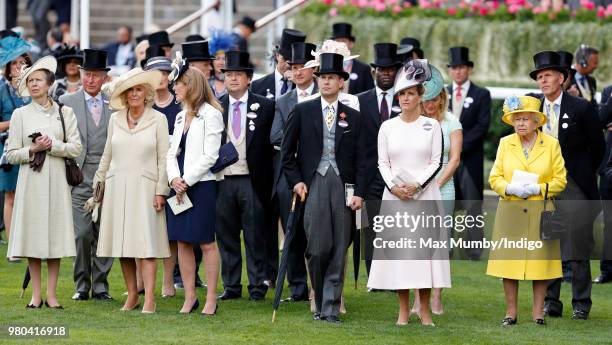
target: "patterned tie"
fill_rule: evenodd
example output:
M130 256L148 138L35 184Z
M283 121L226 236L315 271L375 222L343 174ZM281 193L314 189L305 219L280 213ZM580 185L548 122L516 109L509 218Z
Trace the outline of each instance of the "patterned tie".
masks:
M549 134L556 138L558 137L558 126L557 109L557 105L549 102L548 107L548 122L547 126Z
M306 91L301 91L300 93L300 97L304 98L309 96L309 93Z
M90 98L91 108L90 106L90 111L95 124L97 127L99 124L101 119L102 107L100 106L100 102L95 98Z
M237 140L240 136L241 134L241 111L240 106L242 102L237 100L234 104L233 114L232 121L232 128L234 136Z
M325 119L326 125L329 131L331 132L335 117L335 113L333 105L329 105L327 108L328 110Z
M380 107L380 115L383 122L389 118L389 111L387 102L386 98L387 92L382 92L382 97Z
M461 99L462 95L462 88L461 84L457 84L457 88L456 95L457 99Z
M283 83L283 84L280 91L281 95L283 95L287 92L288 88L288 80L286 78L282 78L281 80Z

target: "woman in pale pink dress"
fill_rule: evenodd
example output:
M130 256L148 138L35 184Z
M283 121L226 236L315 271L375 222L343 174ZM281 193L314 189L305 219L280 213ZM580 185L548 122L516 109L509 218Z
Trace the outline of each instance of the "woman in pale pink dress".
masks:
M420 114L419 104L424 90L422 83L430 78L431 73L426 60L411 60L398 73L394 90L399 99L402 112L399 116L384 122L381 126L378 137L379 169L387 187L383 195L383 204L381 208L381 215L395 214L396 211L417 215L422 211L426 214L441 214L442 208L440 191L435 179L442 166L443 135L439 123ZM421 305L420 316L422 325L433 325L429 308L430 293L432 288L450 288L450 267L448 259L448 250L408 249L379 250L375 247L368 284L368 288L394 290L398 290L399 306L398 325L406 325L409 320L409 289L418 289ZM423 236L436 236L435 241L446 239L445 229L417 229L413 232L406 232L415 240ZM399 239L395 229L388 229L378 233L377 237L393 240ZM403 183L397 181L399 176L405 181L408 173L414 181ZM435 252L435 261L431 258ZM426 203L422 200L433 200Z

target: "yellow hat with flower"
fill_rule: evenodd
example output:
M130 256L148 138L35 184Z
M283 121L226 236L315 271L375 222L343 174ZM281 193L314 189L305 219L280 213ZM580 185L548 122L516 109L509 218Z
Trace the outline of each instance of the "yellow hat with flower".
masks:
M529 96L510 96L505 99L503 106L503 112L502 121L510 125L514 125L512 121L512 116L515 114L524 113L528 113L537 115L538 127L542 126L547 123L547 116L540 111L541 101L537 98Z

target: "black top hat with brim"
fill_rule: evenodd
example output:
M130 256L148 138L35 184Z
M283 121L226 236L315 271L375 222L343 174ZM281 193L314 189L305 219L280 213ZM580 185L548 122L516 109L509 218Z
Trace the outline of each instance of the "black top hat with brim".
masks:
M343 68L343 64L344 58L342 55L333 53L323 53L319 55L320 63L319 71L314 73L315 75L319 76L325 74L335 74L341 76L345 80L349 79L349 75Z
M352 34L352 25L348 23L335 23L332 27L332 35L331 39L346 38L354 42L355 38Z
M403 64L397 59L397 45L393 43L378 43L374 45L375 54L375 58L374 62L370 64L373 68L382 67L399 67Z
M136 42L137 44L143 41L148 39L149 34L145 33L144 33L140 35L135 37Z
M165 31L160 31L153 33L148 36L148 40L150 45L158 45L164 47L173 47L174 45L175 44L170 42L168 33Z
M254 33L256 30L256 25L255 27L256 22L254 19L248 16L246 16L242 18L242 20L238 23L250 28Z
M248 52L242 51L233 50L225 52L225 67L221 69L222 72L233 71L243 71L252 73L253 69L248 61L250 57Z
M291 60L287 63L291 65L294 64L304 64L309 61L316 59L311 52L316 51L316 45L311 43L301 42L297 42L292 44L292 49Z
M90 49L84 49L84 57L82 66L80 68L84 70L91 70L110 71L110 69L107 65L107 54L108 54L106 50Z
M150 70L156 70L169 72L172 71L172 61L168 58L164 56L156 56L158 57L153 57L147 60L146 64L143 66L143 70L147 71Z
M145 58L139 63L141 64L141 68L144 68L148 60L154 57L165 56L165 52L161 45L151 45L146 49Z
M306 34L302 32L297 30L289 29L285 28L282 33L280 43L277 47L278 53L282 55L286 60L290 60L292 52L291 47L293 43L301 42L305 42L306 38Z
M206 40L204 39L206 38L199 34L190 34L192 35L188 35L185 39L186 42L192 42L201 41Z
M572 75L573 77L576 73L576 71L572 66L574 58L573 54L569 52L565 51L557 51L557 52L560 56L560 65L568 70Z
M75 46L70 47L66 46L63 46L54 51L54 55L59 63L64 63L71 59L75 59L78 60L80 65L84 64L83 63L84 57L82 52Z
M400 60L403 61L410 59L413 51L416 52L419 58L424 58L424 53L421 47L420 41L418 39L411 37L403 37L400 41L397 51L398 56L402 59Z
M188 62L193 61L208 61L216 59L215 56L210 55L208 42L203 40L199 41L184 43L182 45L183 58L185 58Z
M561 56L557 52L553 51L541 51L533 56L534 61L535 69L531 71L529 75L533 80L537 80L537 76L538 72L549 69L552 69L563 73L565 79L567 79L569 73L567 69L561 65Z
M469 58L469 49L466 47L451 47L448 52L449 60L447 67L450 67L464 65L471 67L475 66Z

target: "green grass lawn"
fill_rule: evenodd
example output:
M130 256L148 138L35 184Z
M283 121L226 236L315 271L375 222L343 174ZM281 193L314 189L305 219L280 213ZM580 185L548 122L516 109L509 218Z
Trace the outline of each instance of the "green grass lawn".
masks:
M46 308L28 311L24 307L29 301L31 289L22 300L18 297L26 263L10 264L4 259L7 246L2 244L0 251L0 324L61 324L69 327L69 338L14 340L0 337L0 344L10 343L137 344L190 344L242 344L429 344L588 344L612 342L612 284L593 286L593 307L589 321L570 321L571 309L570 285L563 284L563 300L566 305L565 316L561 319L548 318L546 327L536 326L531 321L531 283L521 283L519 325L507 329L499 325L504 315L503 292L500 280L485 275L486 262L452 261L452 288L444 291L445 315L434 316L435 328L421 326L415 316L407 327L395 327L397 304L395 293L366 293L365 268L363 264L358 290L354 290L352 266L349 270L345 291L348 313L342 317L344 322L340 326L312 320L307 303L282 304L275 324L271 323L273 292L269 292L265 302L249 302L246 298L220 303L218 316L211 318L202 318L198 314L178 315L182 302L182 291L177 292L177 297L166 300L157 299L157 314L144 315L137 311L121 312L124 286L117 260L110 276L111 294L116 300L112 302L87 301L78 303L69 299L73 293L71 259L63 260L57 296L66 309L57 311ZM598 262L593 262L593 274L597 273ZM198 290L199 297L203 299L204 291Z

